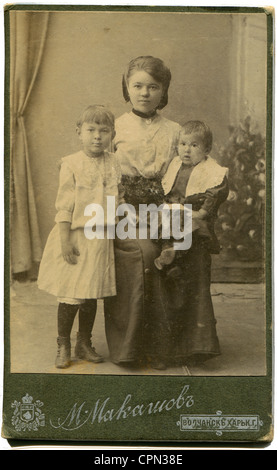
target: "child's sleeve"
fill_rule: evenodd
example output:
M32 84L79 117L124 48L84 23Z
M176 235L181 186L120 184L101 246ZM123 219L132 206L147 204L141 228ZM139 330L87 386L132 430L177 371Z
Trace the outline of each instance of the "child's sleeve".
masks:
M222 183L218 186L213 188L208 189L205 193L204 197L204 201L201 207L201 209L205 210L207 212L207 216L215 212L221 204L225 201L228 196L229 190L228 180L226 176L225 176Z
M75 201L75 183L74 174L72 170L69 165L65 162L63 162L60 169L59 186L58 192L55 205L57 212L55 219L56 222L72 222L72 214L74 209Z

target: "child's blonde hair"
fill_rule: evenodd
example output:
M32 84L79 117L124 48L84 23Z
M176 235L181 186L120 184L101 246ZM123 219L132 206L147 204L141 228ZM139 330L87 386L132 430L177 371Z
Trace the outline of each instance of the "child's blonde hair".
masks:
M96 122L94 123L106 125L113 129L114 129L115 125L115 119L113 114L106 106L100 105L90 105L82 112L79 118L76 123L77 128L80 129L82 125L86 122L87 123Z

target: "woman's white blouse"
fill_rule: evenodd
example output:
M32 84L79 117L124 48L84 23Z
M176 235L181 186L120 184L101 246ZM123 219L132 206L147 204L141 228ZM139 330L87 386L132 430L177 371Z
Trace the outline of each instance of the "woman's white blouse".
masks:
M154 177L158 174L162 176L164 175L170 162L177 153L177 149L180 127L178 123L169 120L159 115L158 115L150 122L138 116L131 112L124 114L116 120L115 150L121 169L123 175L134 176L142 176L146 178L150 178Z

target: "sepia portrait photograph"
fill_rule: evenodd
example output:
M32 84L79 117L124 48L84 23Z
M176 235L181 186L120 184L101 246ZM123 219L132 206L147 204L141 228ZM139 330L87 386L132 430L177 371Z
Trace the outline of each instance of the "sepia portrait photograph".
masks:
M6 140L7 227L6 236L8 291L6 322L8 372L14 380L18 377L48 375L55 379L72 376L82 389L82 380L100 380L110 376L114 382L129 377L170 379L266 377L270 373L267 293L270 265L270 231L267 216L270 212L271 136L269 76L268 12L263 9L207 9L79 8L29 7L7 7L6 71L8 101L6 115L10 135Z

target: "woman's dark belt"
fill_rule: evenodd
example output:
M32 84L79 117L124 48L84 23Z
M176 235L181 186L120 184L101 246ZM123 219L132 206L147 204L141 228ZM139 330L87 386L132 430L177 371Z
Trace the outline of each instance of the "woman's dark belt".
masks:
M133 176L122 175L122 184L124 188L125 193L124 198L127 203L131 204L135 207L138 207L139 204L150 204L152 203L158 205L162 204L164 200L164 194L162 186L160 177L151 178L147 178L140 176Z

